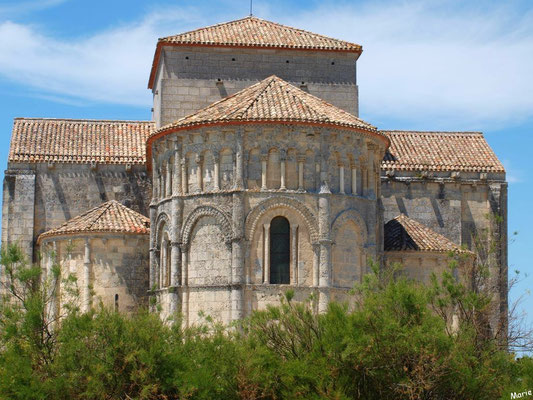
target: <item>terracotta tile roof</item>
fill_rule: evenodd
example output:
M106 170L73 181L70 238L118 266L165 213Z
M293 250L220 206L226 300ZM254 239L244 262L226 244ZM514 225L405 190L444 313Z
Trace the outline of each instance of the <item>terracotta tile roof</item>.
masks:
M432 230L426 226L410 218L402 214L386 223L384 229L384 251L419 251L442 252L456 251L457 252L465 252L460 247L442 235Z
M144 121L75 120L65 119L50 119L16 118L14 124L8 162L41 163L89 163L93 162L107 164L145 164L145 146L146 140L155 127L154 122Z
M45 238L64 235L90 233L117 233L140 234L149 234L150 219L144 216L114 200L111 200L96 207L80 215L75 217L56 228L43 233L38 237L38 242Z
M202 28L176 35L160 38L159 41L165 43L191 45L219 45L233 47L258 47L321 50L349 51L359 53L363 50L360 45L332 38L258 18L253 16L249 16L241 19Z
M229 47L270 48L322 51L336 51L360 54L363 46L345 41L336 39L299 29L290 27L255 17L250 16L244 18L199 29L176 35L160 38L156 50L149 79L148 88L152 88L161 51L161 46L166 45Z
M378 137L388 144L387 138L377 132L376 128L351 114L332 105L288 83L276 76L270 76L264 80L219 101L205 108L161 128L152 134L149 140L179 129L204 125L259 122L300 123L304 124L331 125L366 131ZM151 146L147 146L149 151Z
M379 131L390 139L391 144L382 163L382 169L388 170L392 169L412 171L459 171L482 172L505 172L504 168L484 138L482 133L476 132L430 132L408 131Z

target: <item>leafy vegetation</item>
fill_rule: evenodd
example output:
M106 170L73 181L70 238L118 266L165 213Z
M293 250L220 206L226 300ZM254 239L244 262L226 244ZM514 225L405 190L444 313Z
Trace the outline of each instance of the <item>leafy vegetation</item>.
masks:
M52 322L47 316L47 308L53 296L53 285L40 276L40 269L26 264L18 248L11 246L2 252L0 263L5 267L7 296L0 305L0 398L5 399L373 399L483 399L510 398L510 393L533 389L533 359L525 357L518 360L500 347L502 343L479 330L479 316L490 301L453 278L455 265L442 277L425 286L410 281L398 274L396 269L381 270L376 267L354 291L352 305L331 303L326 313L317 314L314 297L303 303L294 302L290 291L282 298L279 306L257 312L237 325L226 328L207 319L204 325L184 329L178 315L172 324L162 321L153 313L141 311L133 315L123 315L101 307L82 314L74 305ZM455 322L451 324L450 311L462 308L464 312L455 312ZM54 280L60 275L57 267L48 278Z

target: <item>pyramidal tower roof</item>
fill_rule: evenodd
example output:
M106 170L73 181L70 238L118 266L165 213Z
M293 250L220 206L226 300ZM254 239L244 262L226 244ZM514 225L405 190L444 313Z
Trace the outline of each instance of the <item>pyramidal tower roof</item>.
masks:
M308 125L322 125L353 129L366 132L381 139L388 145L389 141L384 135L380 134L374 126L337 107L302 90L273 75L263 80L190 115L180 119L155 131L148 139L147 148L149 153L151 140L177 130L210 125L257 123L292 123Z
M173 44L225 46L232 47L266 47L319 50L346 51L359 53L363 50L360 45L295 28L269 21L253 16L249 16L244 18L228 22L222 23L159 39L160 42Z
M45 232L39 236L38 242L48 237L87 233L116 233L139 234L149 234L149 230L150 222L148 218L114 200L110 200L84 213L69 220L57 228Z
M152 88L156 68L159 61L161 46L195 46L257 48L265 48L322 51L330 51L354 53L358 55L362 53L361 45L329 37L269 21L253 16L249 16L244 18L214 25L171 36L160 38L157 45L149 81L148 87Z

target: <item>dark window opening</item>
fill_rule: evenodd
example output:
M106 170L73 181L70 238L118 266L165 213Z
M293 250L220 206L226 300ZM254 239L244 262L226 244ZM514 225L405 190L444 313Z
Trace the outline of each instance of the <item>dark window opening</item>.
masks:
M119 310L119 295L117 294L115 294L115 297L114 310L117 311Z
M270 232L270 284L290 284L290 226L288 220L283 217L276 217L271 221Z

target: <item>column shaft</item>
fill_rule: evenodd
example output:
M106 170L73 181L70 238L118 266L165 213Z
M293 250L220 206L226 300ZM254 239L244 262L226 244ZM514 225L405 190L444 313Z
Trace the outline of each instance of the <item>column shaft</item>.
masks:
M172 201L171 226L171 269L170 286L177 286L181 284L181 251L179 247L179 234L182 224L182 218L183 200L180 198L174 198Z
M181 161L181 165L182 185L182 194L187 194L188 192L188 183L187 166L187 162L185 156Z
M352 165L351 172L351 192L353 195L357 195L358 194L357 187L357 171L355 167L353 166Z
M319 245L315 244L313 246L313 286L317 287L318 285L319 287L319 276L320 256L320 249Z
M182 175L180 163L181 157L179 144L177 140L174 143L174 157L173 170L172 195L175 196L180 195L182 190L181 183L181 178L182 180L181 173Z
M167 253L167 242L163 241L161 245L160 254L159 267L160 265L159 283L159 287L162 288L167 286L166 283L166 279L167 267L166 263L167 259L166 255Z
M234 185L235 189L240 189L244 188L244 184L243 179L244 175L243 171L244 171L243 143L243 135L241 131L238 131L236 136L236 148L237 146L235 157L235 181Z
M177 286L181 284L181 267L180 263L181 259L181 254L178 242L172 242L171 253L171 269L170 286Z
M298 259L298 225L291 225L291 244L292 266L292 276L291 283L296 286L300 285L299 284L299 280Z
M299 161L298 159L298 189L299 191L303 191L304 189L304 162L301 158Z
M319 198L319 234L320 238L319 243L320 250L319 265L319 285L320 289L319 294L319 312L323 312L327 310L329 299L329 289L331 285L331 251L330 228L330 203L329 194L322 194Z
M196 174L197 186L197 190L198 192L202 192L203 188L202 179L203 181L202 168L202 157L198 156L197 156L195 160L196 162Z
M214 159L214 190L220 190L220 158L219 156L215 156Z
M90 297L91 299L90 291L90 269L91 265L90 258L90 243L88 238L86 238L84 244L84 283L83 302L83 306L82 310L85 312L88 312L90 308Z
M232 228L233 232L232 245L232 267L231 314L231 319L235 320L242 319L244 307L243 300L244 296L243 292L244 274L244 267L245 263L244 258L244 195L241 193L234 193L232 196Z
M152 199L156 199L158 198L157 187L157 172L156 157L152 156ZM153 152L152 151L152 155L155 153ZM152 148L154 149L154 145Z
M182 297L183 298L182 303L182 307L181 311L184 319L185 326L189 326L189 300L188 277L188 272L189 256L188 249L182 246L182 284L183 288Z
M270 283L270 224L264 224L264 275L264 279L263 283L266 284Z
M267 160L264 158L262 158L261 161L261 168L262 166L261 175L261 190L266 190L267 188Z
M168 197L172 195L172 165L170 161L170 160L167 161L166 176L166 180L165 197Z
M286 182L285 184L286 179L285 162L285 161L283 158L280 163L280 188L281 190L285 190L286 188Z
M153 228L150 231L150 259L149 282L149 290L151 290L155 287L156 283L156 245L155 239L156 241L156 214L157 212L155 206L150 206L150 223Z
M321 183L320 176L320 163L317 162L315 165L315 190L318 191L320 190Z
M341 165L339 167L339 190L341 194L345 194L345 190L344 173L344 167L345 166Z

